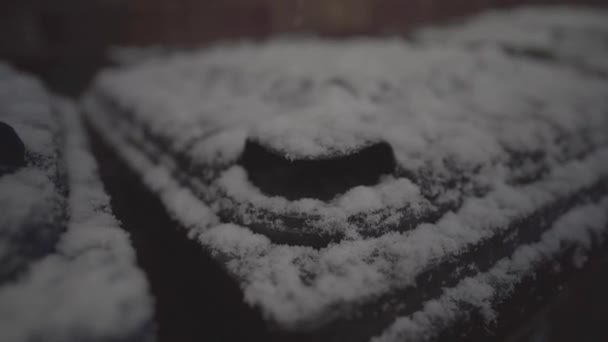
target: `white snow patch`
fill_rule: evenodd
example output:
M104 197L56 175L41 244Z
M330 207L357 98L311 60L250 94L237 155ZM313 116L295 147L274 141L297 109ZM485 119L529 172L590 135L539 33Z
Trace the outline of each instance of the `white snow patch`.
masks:
M151 339L152 301L143 272L137 268L134 253L127 234L123 231L109 209L109 200L98 177L95 161L88 150L86 139L75 110L71 104L58 99L56 106L61 112L61 121L66 123L66 155L70 189L69 202L70 218L66 232L62 235L55 252L30 264L26 272L13 281L0 286L0 339L7 342L28 341L42 339L46 341L75 341L95 339Z

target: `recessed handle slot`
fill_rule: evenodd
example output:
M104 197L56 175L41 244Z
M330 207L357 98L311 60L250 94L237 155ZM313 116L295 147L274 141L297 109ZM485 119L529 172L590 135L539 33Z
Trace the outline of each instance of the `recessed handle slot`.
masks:
M367 145L346 155L326 156L314 159L288 159L280 152L264 145L255 140L248 139L239 162L246 170L250 181L264 193L271 196L281 196L291 200L295 200L303 198L313 198L326 201L357 186L364 185L373 185L377 183L382 175L394 173L396 164L392 148L387 142L378 142Z
M24 165L25 163L25 145L11 126L3 122L0 122L0 174L12 171Z

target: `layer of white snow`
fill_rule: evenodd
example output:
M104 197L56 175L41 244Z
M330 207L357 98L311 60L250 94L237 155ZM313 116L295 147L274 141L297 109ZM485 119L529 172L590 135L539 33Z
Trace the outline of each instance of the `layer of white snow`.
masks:
M264 141L290 158L321 156L356 148L367 141L384 140L391 144L400 167L412 174L430 178L429 184L414 184L424 193L431 193L437 202L457 203L474 189L486 189L551 168L607 142L608 116L608 87L606 82L557 65L515 59L493 48L472 51L456 47L414 47L398 40L309 41L274 41L259 45L220 46L209 50L145 62L141 65L105 71L98 79L94 90L85 102L90 112L114 117L112 125L156 156L160 154L182 154L203 170L230 165L238 158L247 137ZM347 200L340 194L330 204L308 199L284 205L284 200L259 195L252 186L238 186L239 172L233 168L214 176L197 191L216 209L222 208L222 199L236 193L241 204L271 212L299 216L330 211L334 220L318 219L311 229L318 231L337 230L346 233L350 226L334 224L353 214L347 210L332 210ZM424 199L394 189L389 197L394 203L382 202L389 210L402 211L405 202L429 212L437 209ZM441 186L441 179L454 177L455 172L470 180L468 187L452 191ZM136 124L99 104L101 98L109 98L134 118ZM542 161L510 167L514 153L526 156L542 152ZM145 131L151 132L169 151L163 152L152 148ZM250 213L244 210L235 214L246 223ZM380 186L365 193L383 188L391 188L383 181ZM390 212L383 220L396 221ZM169 160L168 168L178 168ZM271 226L275 223L271 220L262 223ZM376 192L374 197L387 197ZM277 224L276 229L286 229Z
M111 213L109 199L98 176L96 163L88 148L84 130L74 106L68 102L47 96L46 110L55 110L58 114L52 120L53 124L61 126L66 135L61 144L48 140L45 148L59 145L66 160L69 188L67 225L52 253L28 264L26 269L14 279L0 285L0 340L8 342L32 341L36 340L51 341L133 340L144 341L153 340L153 303L144 274L136 265L135 255L127 234L121 229L117 220ZM42 92L46 94L34 80L11 71L11 77L23 83L36 85L35 91L21 88L24 98ZM17 187L14 173L8 181L4 175L1 180L13 188ZM30 114L36 119L38 114L24 110L24 115ZM25 131L21 125L14 124L20 133ZM5 211L3 206L2 215L11 215L13 211ZM23 191L14 196L27 196L27 192ZM23 101L21 105L24 109L29 102ZM4 187L0 192L5 196ZM42 151L45 146L38 146Z
M528 216L538 209L608 176L608 149L604 148L583 159L570 162L553 169L543 181L520 187L503 185L482 198L468 198L458 212L446 214L437 224L422 224L412 231L403 233L389 233L374 239L348 239L321 249L273 244L263 235L255 234L245 227L234 225L216 225L217 217L187 189L180 186L162 165L154 164L139 151L124 141L118 131L104 125L102 117L89 116L104 136L131 165L142 174L147 185L159 194L171 214L187 228L190 236L197 239L227 265L232 274L240 280L248 303L261 308L268 318L286 326L292 326L316 320L322 315L330 316L337 305L362 302L396 288L415 286L414 279L421 272L439 261L459 254L470 246L507 228L507 224L515 219Z
M608 156L608 150L604 149L585 160L571 163L553 171L546 181L519 189L506 186L483 198L468 200L459 212L448 214L435 225L423 224L413 231L406 233L389 233L379 238L349 240L318 250L312 248L272 244L265 236L251 232L248 228L230 224L213 225L218 220L186 189L181 187L161 168L152 164L128 144L122 144L118 134L107 134L108 141L120 147L118 151L142 174L149 187L159 193L169 211L189 229L189 235L197 239L227 265L228 269L240 280L248 302L261 308L267 317L286 326L294 326L307 321L316 321L321 314L329 317L337 304L360 302L396 288L414 285L415 276L438 261L460 253L468 246L505 228L505 224L516 218L528 216L536 209L575 190L590 185L600 177L608 177L608 165L604 162ZM304 281L304 277L310 277L311 281ZM578 225L572 231L578 232ZM191 219L198 216L198 221Z
M583 67L594 69L605 73L608 72L608 23L606 19L608 11L600 8L568 7L524 7L511 10L489 11L466 21L445 27L431 27L420 30L414 36L421 41L442 44L473 45L499 45L519 49L529 49L529 51L545 52L555 58Z
M608 178L608 82L563 65L515 58L492 46L473 49L457 46L413 46L398 39L334 41L316 40L276 40L263 43L219 46L203 51L148 60L142 64L104 71L84 102L89 119L109 144L142 176L146 184L161 197L169 212L239 280L247 303L260 308L267 319L290 329L332 318L357 304L366 303L395 290L416 286L415 279L421 273L508 229L508 224ZM402 175L385 177L375 186L357 187L326 202L312 199L293 201L265 195L247 180L245 169L235 164L247 137L260 140L291 158L308 158L349 151L369 141L385 140L392 145L399 167L416 174L448 179L456 173L470 179L475 188L485 189L479 195L468 189L444 189L439 182L433 200L422 191L425 186ZM246 226L259 219L257 210L314 220L317 232L342 231L346 238L322 248L276 244ZM372 239L358 235L359 230L373 230L388 222L398 222L405 210L433 210L439 203L453 201L461 204L434 223L422 222L410 231L386 233ZM183 154L206 170L220 167L219 173L182 185L176 178L175 154ZM243 224L220 223L217 214L229 207L237 212ZM540 153L543 161L513 166L512 155L532 155ZM526 183L513 180L539 168L542 163L542 175ZM149 140L146 130L162 141L168 151L163 151ZM586 232L586 218L573 228L575 238ZM376 220L373 213L380 208L388 208L390 214ZM357 213L365 214L363 223L354 223L347 218ZM103 105L107 98L116 103L124 113ZM481 285L479 295L492 292L491 286ZM263 223L273 228L275 217Z

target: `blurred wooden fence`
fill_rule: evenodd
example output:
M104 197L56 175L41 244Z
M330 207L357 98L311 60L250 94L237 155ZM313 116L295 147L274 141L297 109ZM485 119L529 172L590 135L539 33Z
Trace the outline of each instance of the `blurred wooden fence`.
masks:
M415 26L473 13L486 8L512 6L528 3L569 3L606 5L607 0L547 0L543 1L517 0L226 0L220 1L184 0L4 0L0 2L0 58L40 58L67 55L96 55L109 45L168 45L190 46L202 44L219 39L247 37L260 38L276 33L301 32L329 35L376 34L400 34Z
M525 4L561 4L608 5L608 0L0 0L0 60L7 60L18 66L37 73L74 92L81 89L95 71L106 62L104 55L108 46L138 46L165 45L181 47L200 46L217 40L247 38L257 39L283 33L305 33L332 36L402 34L414 27L474 13L487 8L515 6Z

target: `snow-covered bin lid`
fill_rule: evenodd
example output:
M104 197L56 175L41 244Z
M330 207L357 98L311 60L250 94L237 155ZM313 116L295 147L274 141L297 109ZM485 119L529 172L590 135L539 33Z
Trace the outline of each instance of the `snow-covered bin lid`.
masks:
M145 64L104 71L100 76L88 101L88 106L102 106L116 125L127 125L128 136L157 158L168 158L175 170L224 220L260 229L278 243L301 239L300 243L321 246L349 235L378 236L389 231L406 231L419 222L432 221L448 211L458 208L466 196L485 194L495 183L524 184L536 180L554 164L573 158L604 142L606 137L601 128L606 127L605 107L607 90L603 81L590 79L574 71L549 64L523 62L490 48L473 53L465 49L437 47L415 48L396 40L335 42L311 41L277 41L258 46L246 44L215 48L202 52L149 61ZM286 160L322 159L327 155L352 152L367 142L384 142L390 145L396 162L393 170L377 176L375 184L362 184L328 198L276 196L255 184L241 162L246 141L255 141L283 154Z
M90 121L104 139L138 172L151 190L157 193L173 216L240 282L246 302L261 309L267 319L285 329L312 329L341 317L356 319L353 309L373 302L390 317L415 313L431 294L465 276L480 270L482 266L458 264L459 257L483 259L489 268L499 258L510 256L518 245L541 239L562 213L587 200L599 201L606 191L608 144L608 82L559 64L518 59L490 46L472 50L457 46L412 45L396 39L330 41L285 39L213 47L205 50L159 58L102 72L83 102ZM392 171L381 175L375 184L355 186L328 199L273 196L253 182L251 170L243 161L247 146L264 147L261 151L282 153L283 161L324 160L334 149L347 156L375 144L387 144L395 163ZM551 251L559 252L562 240L577 243L591 231L602 233L606 200L598 204L590 204L594 222L570 233L562 229L549 242ZM474 297L461 295L464 301L478 307ZM585 195L588 189L596 189L592 197Z
M75 107L70 103L50 95L36 79L22 74L0 63L0 120L12 128L25 147L25 163L5 169L0 178L0 340L10 342L41 340L62 342L69 341L117 340L144 341L153 339L152 302L143 272L137 268L133 249L125 232L121 230L109 207L109 200L97 175L96 164L89 150Z
M413 35L418 41L431 43L465 45L471 47L490 45L498 46L514 56L526 57L549 61L556 61L575 66L591 73L608 75L608 23L606 19L608 11L600 8L566 7L553 7L524 7L507 10L489 11L481 15L456 23L442 27L428 27L420 30Z

